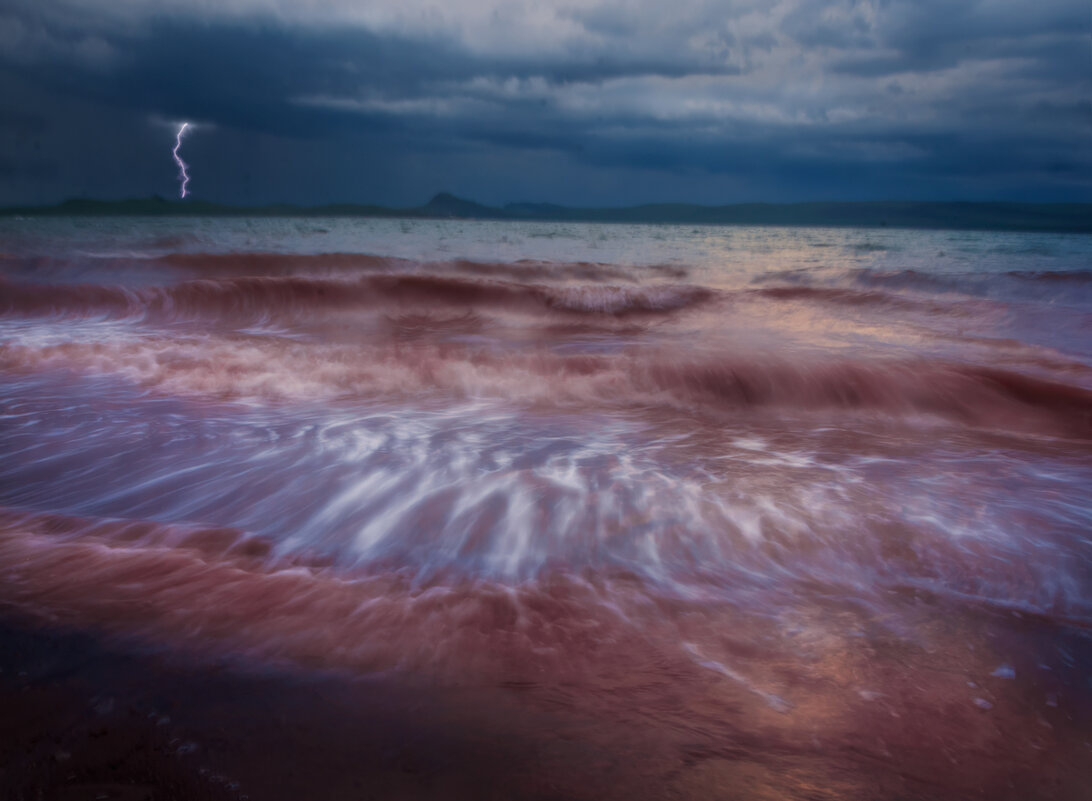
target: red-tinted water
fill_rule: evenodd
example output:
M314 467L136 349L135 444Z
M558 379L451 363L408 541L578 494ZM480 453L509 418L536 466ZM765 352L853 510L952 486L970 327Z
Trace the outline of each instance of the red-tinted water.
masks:
M1085 272L930 273L918 270L778 272L733 279L731 271L541 261L506 263L247 253L123 258L127 282L103 280L111 268L86 256L8 257L0 284L0 576L0 603L40 622L215 659L423 687L452 720L546 745L540 771L562 796L801 798L1080 798L1088 784L1090 690L1092 399Z

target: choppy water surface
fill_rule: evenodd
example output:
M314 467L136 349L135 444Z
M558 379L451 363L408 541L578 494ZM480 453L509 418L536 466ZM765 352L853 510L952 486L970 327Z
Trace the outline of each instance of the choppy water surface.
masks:
M525 708L595 717L586 740L632 767L652 796L721 797L725 787L748 787L740 797L1081 797L1088 780L1092 589L1092 240L1076 236L880 230L333 220L52 220L0 223L0 600L42 619L191 650L225 652L303 670L318 668L517 693Z

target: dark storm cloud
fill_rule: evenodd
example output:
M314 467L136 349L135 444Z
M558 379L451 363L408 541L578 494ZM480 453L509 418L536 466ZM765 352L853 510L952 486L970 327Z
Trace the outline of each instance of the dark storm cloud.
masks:
M0 119L0 160L6 180L0 202L55 199L73 193L112 195L171 191L172 169L162 158L168 120L189 119L200 125L185 145L198 167L197 196L241 202L281 199L419 202L439 188L458 190L491 202L526 199L580 203L681 199L713 202L840 197L987 197L1085 199L1092 197L1087 139L1092 130L1087 6L1082 2L818 2L599 2L585 4L469 2L445 13L417 0L396 5L228 0L208 4L107 0L45 4L17 1L0 14L0 89L8 101Z

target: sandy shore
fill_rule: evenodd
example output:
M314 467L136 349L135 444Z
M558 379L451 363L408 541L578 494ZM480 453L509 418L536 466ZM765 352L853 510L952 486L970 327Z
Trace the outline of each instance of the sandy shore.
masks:
M883 761L863 751L855 757L840 748L767 746L749 741L710 743L695 732L671 732L619 723L634 714L620 714L618 722L568 709L553 714L535 687L410 687L402 680L265 668L111 641L84 633L46 629L9 613L0 619L0 782L4 798L82 801L173 799L476 799L728 798L733 799L1082 799L1092 778L1075 741L1068 754L1044 754L1042 765L996 765L996 777L984 784L974 777L994 758L986 752L964 764L944 764L938 752L932 773L922 754L895 754Z
M106 645L90 635L35 629L27 621L5 616L0 622L0 784L9 799L125 799L196 799L540 798L593 797L610 788L593 781L584 793L574 786L551 786L557 778L537 771L538 748L510 736L517 723L513 710L497 702L474 709L477 692L470 687L462 697L463 710L441 705L425 691L384 681L359 681L331 675L299 677L283 671L257 672L241 664L199 663L168 653Z

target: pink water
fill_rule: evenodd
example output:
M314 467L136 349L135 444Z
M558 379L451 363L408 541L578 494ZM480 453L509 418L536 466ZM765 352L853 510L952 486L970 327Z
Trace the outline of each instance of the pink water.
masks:
M605 755L613 772L652 797L1081 798L1089 785L1092 572L1092 277L1081 238L1022 241L1014 235L741 230L734 242L719 230L586 226L570 245L527 244L528 258L511 259L513 227L470 223L443 254L444 229L337 235L335 254L309 231L275 229L267 249L225 225L223 248L178 220L171 238L139 228L12 232L0 271L0 602L44 623L206 655L225 654L282 669L393 677L457 697L469 686L526 710L530 728L552 714L547 740L578 720L585 752ZM957 265L937 252L937 237L972 237ZM658 234L676 244L680 258L641 259L640 243L671 253ZM576 258L601 236L605 260ZM480 259L493 235L507 258Z

